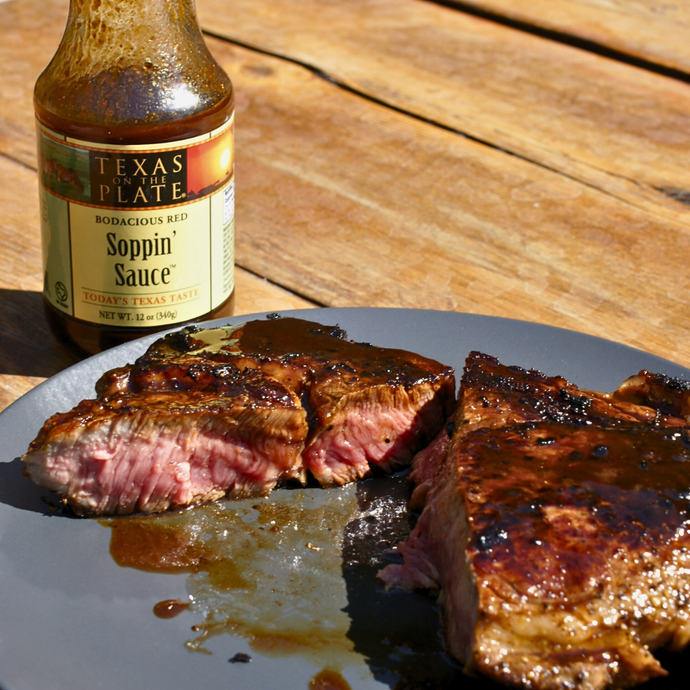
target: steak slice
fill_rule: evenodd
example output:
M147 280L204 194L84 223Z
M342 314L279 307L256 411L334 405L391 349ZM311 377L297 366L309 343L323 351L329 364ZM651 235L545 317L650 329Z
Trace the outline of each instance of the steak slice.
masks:
M306 415L297 398L280 384L254 371L234 371L233 385L215 386L210 389L188 389L111 395L105 400L85 400L68 413L55 415L48 420L24 457L25 473L37 484L61 494L77 514L103 515L162 512L228 496L235 498L267 494L280 482L294 480L305 482L301 456L308 430Z
M308 471L324 486L345 484L367 475L373 466L386 471L410 462L415 452L434 437L454 407L455 387L453 369L413 353L350 342L343 330L289 317L210 329L188 328L159 339L133 364L106 372L96 384L97 398L49 420L24 456L25 472L34 482L58 492L77 512L95 514L158 512L225 496L265 495L278 484L292 480L305 482Z
M450 429L414 460L417 499L426 503L408 542L399 547L405 563L387 566L379 575L389 587L440 589L447 648L466 668L513 687L555 690L625 688L666 673L649 651L662 646L680 650L690 642L690 429L683 419L641 401L639 385L633 403L630 380L614 395L581 391L563 379L501 365L495 358L471 352L461 384L459 403Z

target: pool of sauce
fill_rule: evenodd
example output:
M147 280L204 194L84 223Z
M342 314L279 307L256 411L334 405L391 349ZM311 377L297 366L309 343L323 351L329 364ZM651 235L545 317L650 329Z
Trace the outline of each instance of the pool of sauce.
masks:
M351 686L347 682L340 673L329 669L324 669L313 678L311 680L309 684L309 690L351 690Z
M252 651L250 662L265 654L274 657L298 655L321 669L309 686L314 690L346 690L350 687L345 678L349 667L366 665L374 677L396 688L451 687L461 671L444 653L435 598L424 593L385 592L375 573L394 557L394 547L409 534L410 520L406 506L410 490L404 477L371 479L340 489L304 488L276 490L270 498L220 502L181 513L155 517L132 517L101 520L111 531L111 555L119 565L150 572L187 573L186 592L157 603L151 614L163 619L184 616L190 619L190 636L185 645L190 652L207 652L206 643L212 638L228 635L228 661L236 664L231 635L246 638Z

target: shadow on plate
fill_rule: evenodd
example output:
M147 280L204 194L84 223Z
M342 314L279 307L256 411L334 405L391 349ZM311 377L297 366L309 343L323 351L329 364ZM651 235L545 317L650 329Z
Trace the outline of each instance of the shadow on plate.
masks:
M348 604L345 610L351 621L348 636L353 643L356 651L364 656L372 673L377 680L397 690L413 690L425 688L444 690L458 687L460 683L469 690L471 680L462 674L461 669L446 655L442 639L439 612L433 595L421 592L385 591L382 581L376 577L377 572L395 558L394 547L406 538L411 527L411 519L406 508L410 490L405 476L394 478L371 479L363 482L357 488L358 504L366 516L348 523L343 544L343 576L346 584Z
M47 515L74 518L75 516L68 510L64 508L58 495L37 485L23 475L23 464L20 457L16 457L13 461L6 463L0 463L0 503L22 510L39 513Z

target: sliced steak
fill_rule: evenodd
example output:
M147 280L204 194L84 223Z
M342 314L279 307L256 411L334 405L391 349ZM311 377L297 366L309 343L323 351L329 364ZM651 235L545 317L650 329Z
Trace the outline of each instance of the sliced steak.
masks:
M66 415L57 415L49 420L24 457L26 474L39 484L58 491L78 512L100 514L161 511L225 496L264 495L279 483L291 480L304 481L309 471L323 486L341 485L367 475L373 466L387 471L409 462L416 451L435 436L454 406L455 380L451 369L417 354L348 341L343 330L287 317L212 329L188 328L157 340L134 364L106 372L96 385L97 400L85 402Z
M684 420L625 396L583 392L563 379L502 365L488 356L473 352L467 361L451 431L418 456L413 474L419 484L416 494L426 502L410 540L399 547L405 563L389 566L379 574L389 587L441 589L445 636L449 651L470 669L513 687L555 690L625 688L666 673L649 651L662 646L681 650L690 639L690 430Z
M304 481L305 475L301 456L308 431L305 411L296 397L282 385L255 372L235 372L234 385L226 385L223 390L186 390L115 394L102 401L88 399L66 414L57 414L48 420L24 457L25 471L33 481L64 496L76 513L101 515L162 512L224 497L239 497L268 494L278 483L290 480Z
M187 329L158 340L133 366L107 373L97 384L100 398L106 398L111 394L155 390L174 390L209 383L228 363L241 370L256 370L278 381L300 398L307 413L309 429L303 454L304 465L322 485L342 485L367 475L373 465L386 471L409 462L416 451L431 440L452 410L455 397L455 381L452 369L413 353L348 341L344 330L293 318L253 321L239 326L216 329Z

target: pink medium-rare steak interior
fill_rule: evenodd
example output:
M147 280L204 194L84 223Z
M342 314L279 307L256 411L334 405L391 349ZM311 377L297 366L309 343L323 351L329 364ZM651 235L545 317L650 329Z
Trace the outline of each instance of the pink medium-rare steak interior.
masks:
M157 340L135 363L105 373L96 384L97 400L85 402L66 415L55 415L44 427L24 457L26 474L40 485L56 490L77 512L99 514L160 511L226 496L265 495L277 484L293 480L304 481L308 471L324 486L342 484L364 477L374 465L386 471L410 461L414 453L435 435L454 406L455 386L453 369L412 353L348 341L343 330L296 319L270 319L214 329L188 328ZM111 449L107 462L102 461L104 445Z
M100 515L161 512L227 496L236 497L268 494L280 480L305 480L301 458L307 427L304 410L289 396L271 397L270 402L223 396L213 392L189 390L185 391L143 393L112 397L106 401L84 401L70 413L51 417L24 457L25 471L31 479L65 497L76 513Z
M412 386L401 386L373 380L364 388L352 387L347 380L338 382L329 381L328 397L312 395L309 407L314 410L312 429L304 453L305 466L322 485L342 485L366 476L369 472L369 464L388 472L410 462L416 449L432 440L428 430L441 428L452 406L445 403L439 404L439 388L436 381L424 380ZM451 389L444 389L441 393L448 401ZM314 388L319 393L326 389L326 385Z
M690 641L690 430L683 419L622 396L583 392L562 379L503 365L488 356L473 352L468 358L449 440L439 440L416 458L413 475L423 487L424 509L407 543L399 547L405 564L388 566L380 575L389 587L441 589L445 635L449 651L470 668L509 686L550 690L626 688L666 673L650 651L662 646L680 650Z

